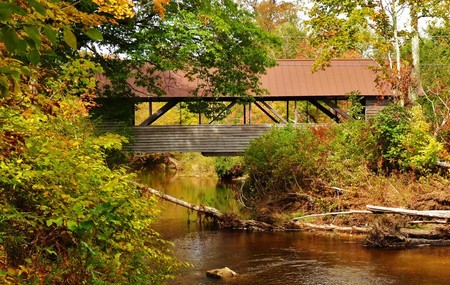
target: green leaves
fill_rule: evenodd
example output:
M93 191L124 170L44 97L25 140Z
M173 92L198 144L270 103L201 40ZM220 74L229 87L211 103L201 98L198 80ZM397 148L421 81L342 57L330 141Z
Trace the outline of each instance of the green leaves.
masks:
M12 8L10 4L8 3L0 3L0 21L2 21L10 18L10 17L12 13Z
M8 26L4 26L1 30L1 38L9 52L14 52L19 46L19 38L17 34L16 30Z
M39 29L38 29L35 27L24 27L24 30L30 39L34 42L36 51L37 50L40 49L42 44L41 35Z
M398 105L392 105L382 110L375 118L372 123L372 128L377 144L378 158L383 163L382 167L391 170L399 169L403 171L412 170L426 173L437 162L439 153L443 147L429 132L430 128L423 114L420 106L414 106L411 110Z
M54 224L56 225L54 226L60 227L63 223L63 219L64 218L60 217L56 219L50 219L46 221L46 225L49 227L53 225Z
M52 45L56 45L57 43L57 32L55 32L52 28L48 26L44 26L43 28L43 32L44 34L49 40L52 44Z
M70 95L71 90L63 90L64 94L53 106L40 94L33 98L34 102L26 112L17 112L15 106L1 105L2 116L9 119L0 123L0 132L12 128L26 134L26 147L20 152L12 151L7 159L0 160L0 198L0 207L4 214L0 222L5 236L11 236L23 242L11 245L12 252L18 251L27 245L27 253L16 261L32 272L43 269L39 265L44 264L51 273L43 277L49 280L65 280L69 278L86 283L108 283L113 277L117 284L126 284L128 280L139 280L143 284L149 284L149 278L161 282L170 277L170 272L179 265L173 257L167 253L171 251L150 228L155 214L154 199L144 199L136 187L126 182L130 177L123 168L109 169L105 163L107 153L119 149L124 139L117 135L96 136L92 125L88 120L84 103L77 97ZM91 72L88 67L96 66L84 58L65 65L59 77L47 82L47 91L53 89L59 91L66 81L90 82ZM96 86L88 83L73 87L85 93ZM52 106L54 115L36 105L45 103L47 108ZM37 275L30 275L29 284L39 283ZM16 277L12 270L7 273L9 278ZM148 263L156 265L161 269L149 268ZM79 277L81 271L89 273ZM31 100L28 96L22 100Z
M67 228L72 231L75 232L78 228L78 226L76 222L74 221L68 221L67 224Z
M93 40L98 41L99 41L103 40L103 36L101 32L99 30L92 28L89 29L83 32L87 35L87 36Z
M64 27L63 32L63 36L64 40L72 49L77 50L77 41L76 37L70 28L66 27Z
M29 2L31 5L35 10L37 12L43 16L47 15L46 14L47 9L37 1L35 0L29 0Z

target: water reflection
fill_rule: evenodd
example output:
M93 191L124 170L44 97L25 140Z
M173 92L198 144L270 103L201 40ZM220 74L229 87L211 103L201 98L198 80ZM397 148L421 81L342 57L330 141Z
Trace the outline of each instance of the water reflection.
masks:
M163 203L163 213L156 227L167 238L174 242L176 254L183 260L192 263L195 267L186 271L170 284L303 284L307 285L326 284L434 284L450 284L450 248L420 248L405 250L384 250L363 248L358 240L342 239L336 236L321 236L297 232L275 233L249 233L233 231L220 231L202 227L196 223L187 223L187 210L170 204ZM159 190L163 190L172 195L196 204L207 204L225 211L239 212L239 205L233 200L233 192L222 186L217 187L218 183L216 179L206 178L191 178L171 176L166 174L142 175L142 181ZM206 279L205 274L206 270L229 266L241 276L228 282Z

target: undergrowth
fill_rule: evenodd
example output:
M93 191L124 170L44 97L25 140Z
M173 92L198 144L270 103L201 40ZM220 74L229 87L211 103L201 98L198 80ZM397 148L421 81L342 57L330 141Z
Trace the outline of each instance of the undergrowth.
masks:
M408 207L416 209L448 209L449 180L445 177L445 173L439 172L435 165L443 146L432 135L419 107L409 109L396 105L384 109L377 117L368 122L352 120L345 123L325 126L289 126L282 128L274 127L271 131L252 143L245 155L245 168L249 178L244 194L248 206L254 209L254 216L268 220L276 213L282 212L287 213L294 212L302 214L341 211L351 209L364 209L366 204L372 204L396 207Z

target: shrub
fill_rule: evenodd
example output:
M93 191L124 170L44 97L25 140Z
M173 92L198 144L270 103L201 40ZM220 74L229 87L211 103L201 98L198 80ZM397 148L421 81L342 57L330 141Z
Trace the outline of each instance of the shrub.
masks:
M349 183L353 183L360 179L362 175L367 175L368 169L375 169L374 160L376 156L376 140L368 125L365 121L351 121L336 125L331 128L332 135L330 143L328 156L327 158L326 179L334 184Z
M410 109L397 105L391 105L381 111L379 115L375 117L372 123L372 131L377 142L377 153L380 166L384 169L389 171L395 169L404 171L413 170L425 172L434 166L438 159L438 154L443 148L442 144L437 141L430 133L430 128L423 114L420 106L415 106Z
M249 174L250 182L257 188L261 190L265 189L274 195L288 191L294 186L305 186L308 184L307 180L313 176L324 165L323 155L326 151L326 145L318 143L327 141L323 137L327 137L327 130L321 127L314 130L306 127L296 128L290 125L283 128L274 127L271 131L251 143L244 157L246 170Z
M120 148L124 140L118 135L92 136L92 126L87 122L84 107L79 99L67 98L60 101L60 108L54 108L55 116L48 116L32 105L32 111L26 119L20 116L11 116L8 125L3 125L26 135L25 142L26 148L19 152L12 152L0 162L0 230L0 283L55 284L161 284L179 264L170 253L170 246L150 227L157 213L154 198L141 192L126 180L134 178L124 168L110 169L105 165L106 151ZM15 112L13 108L5 108L6 115L11 115Z
M391 170L400 168L400 164L402 153L406 152L402 141L406 133L408 133L410 129L409 123L411 118L410 114L406 108L396 104L392 104L381 111L373 120L371 126L377 143L376 147L378 160L378 166L384 169Z

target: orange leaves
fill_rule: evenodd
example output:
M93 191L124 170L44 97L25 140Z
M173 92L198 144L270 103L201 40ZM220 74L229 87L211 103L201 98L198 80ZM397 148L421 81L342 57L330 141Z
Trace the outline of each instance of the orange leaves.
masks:
M165 11L166 11L164 7L166 5L171 1L169 0L154 0L154 4L153 11L157 14L158 14L162 17L166 16L165 15Z
M280 26L294 18L297 11L295 5L292 3L281 1L279 4L274 1L262 1L254 7L255 11L257 15L257 21L260 26L265 30L269 32L273 32Z

